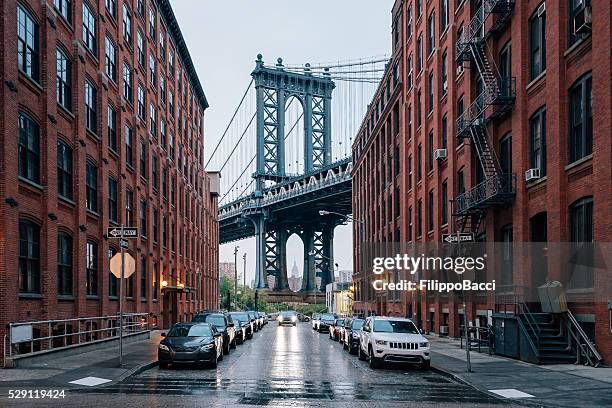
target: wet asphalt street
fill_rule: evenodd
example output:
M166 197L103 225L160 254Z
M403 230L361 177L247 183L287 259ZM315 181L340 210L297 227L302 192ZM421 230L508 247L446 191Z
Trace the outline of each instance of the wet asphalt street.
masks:
M62 406L146 407L253 406L261 405L268 406L365 407L450 406L507 406L497 399L431 371L423 372L413 368L401 367L371 370L366 363L345 351L339 343L330 340L327 333L320 334L312 330L309 323L300 323L295 327L287 326L279 327L273 321L243 345L239 345L220 362L217 369L188 367L165 369L154 368L115 384L82 391L71 391L69 397L62 402Z

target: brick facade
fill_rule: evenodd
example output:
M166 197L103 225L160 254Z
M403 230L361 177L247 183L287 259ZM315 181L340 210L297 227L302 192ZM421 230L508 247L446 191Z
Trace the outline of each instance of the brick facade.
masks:
M187 320L198 310L218 307L218 247L217 196L210 191L210 180L203 168L203 114L208 105L175 17L167 0L87 1L96 22L96 52L90 51L83 42L83 0L70 1L69 19L63 17L52 1L24 1L3 3L0 12L3 21L0 45L1 82L0 101L0 336L4 336L7 322L113 315L118 311L117 297L110 295L109 250L119 250L119 242L105 236L107 226L127 224L126 195L129 189L133 195L132 225L141 229L141 209L145 209L146 235L130 241L128 252L136 259L136 272L132 278L132 296L123 303L125 312L148 312L153 326L167 326L175 320ZM19 220L29 220L40 228L40 290L35 293L19 293ZM19 175L18 115L26 113L40 128L40 177L36 183ZM34 80L18 66L17 7L26 11L38 27L39 79ZM65 296L58 296L58 233L66 233L72 240L72 285ZM71 106L68 110L58 104L56 82L56 49L61 49L70 61ZM58 140L72 150L71 198L58 195ZM86 79L97 89L97 132L86 129L85 88ZM87 294L86 245L88 241L96 245L97 289L95 293ZM97 176L97 212L86 209L86 165L94 163ZM116 79L112 81L106 73L105 37L110 39L116 48ZM109 176L117 182L117 220L110 221ZM108 128L109 104L116 112L116 150L111 149ZM132 76L132 103L124 98L124 62ZM133 129L133 164L127 164L126 124ZM145 89L145 121L138 117L138 83ZM144 67L138 64L137 29L144 34ZM124 10L128 10L131 20L128 38L124 35ZM156 108L155 122L150 120L150 105ZM150 75L150 58L155 61L154 75ZM114 13L107 9L106 4L115 4ZM140 3L145 7L143 16L138 13ZM165 89L159 89L162 76L165 80ZM166 123L165 138L161 128L161 121ZM141 162L141 140L144 154Z
M464 308L454 296L411 295L407 292L392 300L388 294L368 291L367 271L360 271L359 256L362 242L440 242L442 234L456 231L452 205L448 205L447 222L443 222L441 185L446 181L449 201L458 195L458 170L464 169L465 191L477 185L479 161L469 140L462 144L456 136L457 103L462 95L466 109L479 93L476 88L478 70L466 63L462 71L455 60L459 26L466 28L479 7L478 2L448 0L448 24L443 23L443 0L404 1L394 4L392 33L393 51L390 65L399 67L401 82L387 91L393 68L386 73L353 146L354 165L353 204L355 217L365 221L364 232L358 222L354 226L355 237L363 237L356 245L354 255L357 311L413 316L426 330L438 333L441 326L448 326L450 336L458 336ZM547 2L545 12L541 7L543 1L515 1L509 23L502 31L488 39L487 48L498 67L504 46L511 50L511 76L516 78L516 97L510 113L486 125L488 141L499 156L502 138L511 135L511 171L517 178L515 198L509 206L488 209L479 231L481 240L502 242L504 227L509 227L513 242L571 242L571 206L583 198L593 198L592 237L594 242L610 243L612 231L610 202L612 198L612 95L609 78L612 74L610 18L612 7L609 1L592 0L592 33L570 45L570 1ZM612 359L612 338L607 301L612 300L612 293L595 293L609 287L606 275L596 276L591 288L567 291L570 307L594 336L597 347L608 364ZM592 77L592 153L576 161L570 159L570 89L587 75ZM544 106L546 110L546 175L535 182L526 183L524 173L532 167L530 149L530 120ZM532 80L530 69L530 22L539 10L545 14L546 69ZM490 295L475 298L467 307L468 320L485 319L487 311L495 310L495 299ZM431 171L428 163L429 135L433 130L433 149L441 148L444 116L447 120L448 157L444 160L434 160ZM534 287L541 284L524 275L520 261L514 261L513 284ZM428 53L428 21L433 12L434 28L432 52ZM443 56L448 55L448 87L444 92L442 82ZM547 279L563 280L555 268L555 260L549 259ZM434 194L433 229L428 228L430 190ZM433 76L434 105L430 112L428 106L430 72ZM422 34L423 70L418 69L418 39ZM422 232L418 233L419 201L421 206ZM420 15L416 8L419 2L423 6ZM490 16L485 27L493 23ZM398 121L393 117L399 111Z

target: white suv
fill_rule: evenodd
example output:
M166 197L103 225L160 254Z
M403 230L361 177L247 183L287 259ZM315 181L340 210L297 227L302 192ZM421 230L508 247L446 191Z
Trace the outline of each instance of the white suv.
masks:
M385 363L407 363L418 364L421 369L426 370L430 368L430 346L428 341L421 333L410 319L391 317L373 317L367 318L360 332L359 358L363 360L368 359L371 368L376 368Z

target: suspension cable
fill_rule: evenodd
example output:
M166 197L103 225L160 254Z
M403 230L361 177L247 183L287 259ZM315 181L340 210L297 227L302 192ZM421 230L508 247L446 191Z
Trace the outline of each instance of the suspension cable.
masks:
M228 162L247 132L254 120L257 114L257 112L255 112L252 116L250 120L245 129L229 154L226 160L222 166L218 171L220 172L224 169Z

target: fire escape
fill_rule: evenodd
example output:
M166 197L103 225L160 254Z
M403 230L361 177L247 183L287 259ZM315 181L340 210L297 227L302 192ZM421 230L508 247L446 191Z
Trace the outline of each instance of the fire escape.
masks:
M515 98L515 78L502 78L487 46L487 40L492 36L506 29L510 22L515 0L482 0L479 8L461 37L456 42L456 61L460 64L469 63L472 68L476 68L481 79L482 91L457 119L457 138L469 138L482 168L483 181L454 198L454 212L458 231L477 234L484 217L487 208L506 205L514 200L516 179L514 174L502 174L500 163L495 151L487 137L487 124L492 120L503 116L512 110Z

